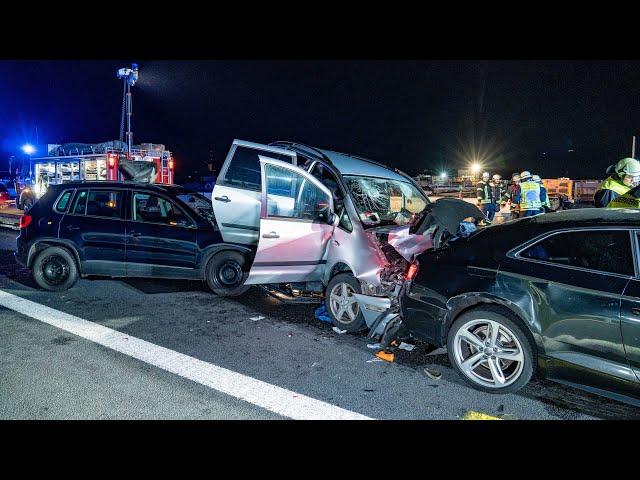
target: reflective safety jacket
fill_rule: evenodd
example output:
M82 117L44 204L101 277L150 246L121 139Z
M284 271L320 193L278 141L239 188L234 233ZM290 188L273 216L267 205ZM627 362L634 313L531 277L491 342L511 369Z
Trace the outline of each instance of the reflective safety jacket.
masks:
M493 187L490 182L486 182L482 180L482 181L478 182L477 187L477 204L488 204L493 203Z
M546 187L542 186L541 185L541 190L540 194L541 200L542 205L546 207L550 210L551 210L551 206L549 198L547 192Z
M617 196L616 198L609 202L606 208L625 208L640 209L640 190L636 187L626 193L622 195Z
M498 204L500 203L502 198L505 193L505 189L502 183L500 182L491 181L490 186L492 190L492 195L493 203Z
M624 185L617 177L610 176L601 183L594 197L596 207L608 207L611 202L621 195L628 193L631 187Z
M520 190L515 199L514 200L518 201L521 212L528 210L535 210L539 211L542 207L541 194L541 186L537 182L529 181L519 183Z

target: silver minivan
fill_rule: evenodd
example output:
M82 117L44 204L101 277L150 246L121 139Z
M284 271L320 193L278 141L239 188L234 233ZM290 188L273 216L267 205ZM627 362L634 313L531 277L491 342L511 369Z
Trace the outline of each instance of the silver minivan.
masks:
M218 227L225 242L245 247L235 252L229 251L214 262L207 276L218 294L235 295L242 293L249 285L264 284L286 285L289 293L324 294L327 309L335 325L348 331L357 331L365 328L366 324L354 294L385 296L395 284L392 277L403 274L407 263L400 261L398 252L388 245L389 233L407 225L431 203L420 187L407 174L363 158L291 142L277 142L267 145L234 140L212 192L212 203ZM255 252L253 258L245 258L247 245Z

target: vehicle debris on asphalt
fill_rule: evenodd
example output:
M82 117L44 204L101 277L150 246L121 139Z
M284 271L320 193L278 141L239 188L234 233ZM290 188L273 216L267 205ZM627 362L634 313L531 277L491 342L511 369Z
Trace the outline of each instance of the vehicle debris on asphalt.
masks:
M331 325L332 321L328 314L325 303L323 301L315 310L314 312L315 318L324 323L329 323Z
M347 330L340 330L337 326L336 328L335 326L331 329L335 332L339 334L343 334L347 332Z
M262 319L267 318L265 317L260 315L255 317L250 317L250 320L255 321L264 320Z
M439 371L426 367L425 366L424 371L428 378L436 380L441 378L442 375Z
M415 345L406 343L405 342L401 342L398 347L400 349L408 351L412 351L415 347Z
M384 361L389 362L394 362L395 358L395 353L382 350L376 353L376 357Z

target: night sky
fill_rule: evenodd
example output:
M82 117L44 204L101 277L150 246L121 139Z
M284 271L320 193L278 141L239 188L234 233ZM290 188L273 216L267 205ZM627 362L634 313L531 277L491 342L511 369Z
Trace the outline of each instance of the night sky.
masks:
M138 60L141 78L133 88L133 122L134 142L164 143L176 158L178 180L199 170L204 175L210 149L219 168L233 138L265 143L277 140L291 140L377 159L412 174L421 170L465 167L474 155L485 159L486 168L506 175L526 168L544 177L603 178L606 167L631 153L632 135L640 135L640 62L608 61L160 61L129 59L118 61L0 61L0 169L6 170L8 155L25 142L36 143L36 126L39 144L75 142L96 143L119 138L122 86L114 72Z

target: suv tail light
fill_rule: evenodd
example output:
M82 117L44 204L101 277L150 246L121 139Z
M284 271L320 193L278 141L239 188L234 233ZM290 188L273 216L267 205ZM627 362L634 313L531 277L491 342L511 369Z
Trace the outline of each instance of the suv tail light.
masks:
M19 223L19 227L20 229L27 228L32 222L32 216L30 215L24 215L20 217Z
M418 264L416 263L411 263L408 268L405 274L405 280L410 281L411 281L416 277L418 270Z

